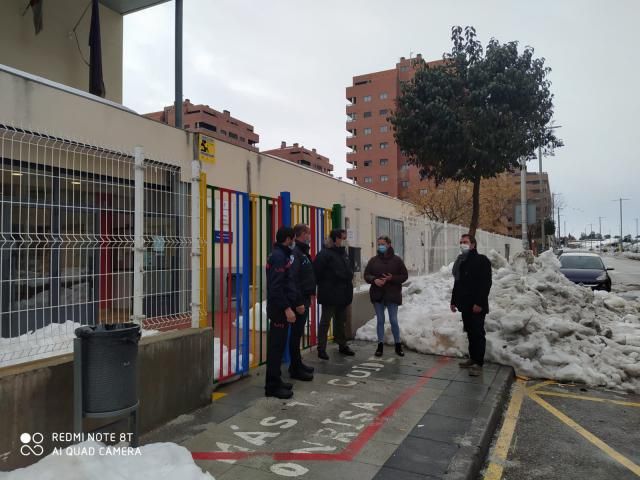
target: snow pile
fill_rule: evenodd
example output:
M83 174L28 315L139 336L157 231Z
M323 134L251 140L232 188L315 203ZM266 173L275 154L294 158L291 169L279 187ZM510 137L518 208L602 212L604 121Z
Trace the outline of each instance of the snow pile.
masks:
M239 353L237 349L231 349L230 356L228 347L226 345L222 344L219 337L214 337L214 378L216 379L221 376L225 377L236 372L242 367L243 359L243 355ZM254 355L249 354L249 364L251 364ZM221 359L222 361L222 373L221 370ZM222 346L222 355L220 350Z
M640 253L638 253L624 252L623 256L626 258L634 260L640 260Z
M487 360L513 366L519 375L578 382L640 392L640 304L605 292L594 292L571 282L559 272L560 264L552 252L547 252L536 258L522 254L516 256L511 264L492 250L489 256L494 267L490 306L491 311L486 319L487 341ZM437 273L412 279L410 286L404 289L404 304L398 313L403 340L407 347L422 352L462 357L467 351L467 342L459 314L451 314L449 304L453 281L450 264ZM374 319L358 330L357 338L376 342L376 323ZM385 341L389 343L393 341L387 321Z
M35 464L25 468L15 470L6 474L6 480L56 480L60 479L71 480L172 480L176 479L185 480L211 480L215 479L209 473L205 473L195 464L189 451L185 448L172 443L155 443L140 447L140 455L131 456L123 455L86 455L78 454L66 455L64 448L61 455L49 455ZM100 443L87 441L72 447L74 452L88 451L93 448L97 453L104 445Z
M0 367L3 367L20 363L73 352L73 341L76 329L85 325L70 320L63 323L53 322L46 326L26 333L18 337L6 338L0 337ZM157 330L141 329L142 337L158 334Z

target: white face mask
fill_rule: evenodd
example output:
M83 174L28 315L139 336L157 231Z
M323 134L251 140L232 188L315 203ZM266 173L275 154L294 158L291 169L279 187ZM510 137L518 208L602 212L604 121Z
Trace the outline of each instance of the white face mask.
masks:
M470 245L466 244L460 244L460 252L464 254L465 253L467 253L470 249Z

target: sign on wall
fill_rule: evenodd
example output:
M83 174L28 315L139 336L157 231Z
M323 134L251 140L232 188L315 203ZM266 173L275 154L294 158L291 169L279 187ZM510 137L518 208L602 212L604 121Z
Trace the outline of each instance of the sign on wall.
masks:
M216 160L215 155L215 140L212 138L198 133L199 157L199 161L214 164Z

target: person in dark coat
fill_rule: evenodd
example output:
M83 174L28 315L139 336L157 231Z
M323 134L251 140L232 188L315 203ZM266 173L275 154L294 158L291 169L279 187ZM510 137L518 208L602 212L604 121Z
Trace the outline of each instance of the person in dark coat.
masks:
M464 330L467 334L469 346L469 359L459 364L460 368L469 368L470 376L478 376L483 366L486 344L484 324L486 315L490 312L488 298L492 283L492 268L489 259L485 256L477 252L477 243L474 235L466 234L460 238L460 254L453 265L454 285L451 300L451 312L461 311Z
M402 284L408 279L408 272L402 259L395 254L389 236L382 236L377 239L377 255L370 259L364 271L364 280L371 285L369 292L371 301L373 303L377 319L377 329L378 345L375 355L379 357L383 354L385 323L385 307L388 313L395 344L395 352L400 356L405 356L402 348L398 318L398 308L402 303Z
M301 305L296 310L296 321L292 326L289 344L290 354L290 362L289 371L291 378L306 381L312 380L314 368L303 364L300 349L302 339L309 314L309 310L311 303L311 296L316 295L316 282L310 250L311 231L308 225L298 223L294 228L295 243L293 249L293 262L291 266L291 274L293 278L296 295L295 305Z
M318 335L318 357L327 361L329 358L326 352L328 331L333 318L333 333L335 341L339 346L339 352L345 355L352 356L356 353L347 345L346 340L345 326L347 317L347 310L353 299L353 273L344 244L346 240L346 230L340 229L331 230L327 244L318 254L314 262L314 270L318 288L318 303L322 305L322 311Z
M294 284L294 278L291 272L291 266L293 262L293 255L292 251L294 238L293 228L288 227L282 227L277 231L275 244L266 264L267 296L267 314L270 321L268 336L268 343L265 396L286 399L293 397L292 385L282 381L280 367L287 342L289 324L294 324L296 320L296 315L295 311L304 306L299 303L298 292Z

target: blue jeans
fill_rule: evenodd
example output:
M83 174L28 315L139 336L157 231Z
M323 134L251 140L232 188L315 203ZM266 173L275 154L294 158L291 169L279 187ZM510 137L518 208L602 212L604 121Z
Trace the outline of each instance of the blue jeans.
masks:
M393 303L389 303L386 305L380 302L373 303L377 319L377 334L379 343L384 343L385 319L385 307L387 310L389 315L389 319L395 343L400 343L400 331L398 321L398 305Z

